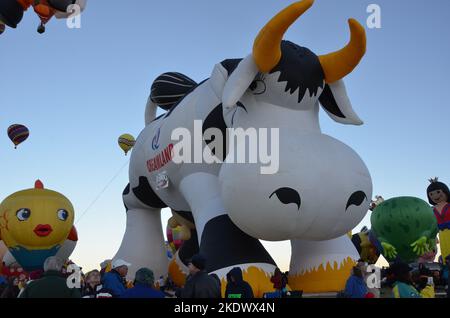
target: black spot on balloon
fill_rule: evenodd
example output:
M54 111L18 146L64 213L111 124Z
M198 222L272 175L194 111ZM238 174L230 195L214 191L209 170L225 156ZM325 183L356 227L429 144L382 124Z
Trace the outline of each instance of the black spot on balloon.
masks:
M348 200L348 201L346 205L346 211L351 205L360 206L367 198L366 194L362 191L357 191L353 193Z
M284 204L288 204L293 203L297 205L299 210L300 209L301 203L301 199L299 193L295 190L291 188L286 187L278 189L272 193L269 197L270 198L275 194L280 201Z
M392 209L396 209L397 207L397 203L395 199L393 202L392 200Z
M399 227L402 228L405 233L409 233L410 229L408 225L401 223L399 223Z

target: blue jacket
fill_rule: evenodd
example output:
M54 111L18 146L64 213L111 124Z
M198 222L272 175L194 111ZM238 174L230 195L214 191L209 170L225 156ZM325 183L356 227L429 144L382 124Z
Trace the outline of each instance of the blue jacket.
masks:
M364 279L356 276L352 275L347 281L345 289L345 294L347 297L354 298L364 298L368 291L367 292L367 287L364 281Z
M148 286L143 285L139 284L136 284L135 287L126 290L120 297L121 298L165 298L165 294L161 292Z
M421 298L420 294L412 285L401 282L396 282L395 281L393 290L394 298Z
M103 288L110 290L112 293L113 297L120 297L126 290L125 283L119 273L114 270L109 271L111 272L105 273L102 283L103 284Z

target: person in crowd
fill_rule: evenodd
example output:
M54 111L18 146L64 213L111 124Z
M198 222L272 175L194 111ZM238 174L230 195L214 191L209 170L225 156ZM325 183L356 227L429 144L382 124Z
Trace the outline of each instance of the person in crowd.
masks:
M0 275L0 295L1 295L3 291L8 285L8 281L4 276Z
M197 254L193 256L188 265L189 271L189 275L187 278L185 286L181 289L177 291L177 296L184 298L221 298L221 293L220 286L216 279L212 277L205 271L206 267L206 260L201 254Z
M29 275L30 280L35 280L39 279L43 277L44 272L41 268L40 270L36 270L31 272Z
M383 274L383 278L381 282L380 297L381 298L394 298L394 296L392 292L394 286L393 286L395 282L395 276L391 268L389 267L384 270Z
M103 279L103 278L105 274L105 273L109 271L108 268L110 265L112 260L108 259L106 260L105 260L101 263L100 264L100 271L101 279Z
M359 260L357 264L357 267L361 270L363 277L363 279L365 283L367 288L368 296L366 294L366 298L370 297L375 298L379 298L381 297L381 293L379 288L375 287L376 283L373 287L370 283L374 283L372 276L375 272L375 268L369 266L368 262L362 261L364 260Z
M288 282L289 272L284 272L283 274L282 272L281 287L281 291L283 295L284 296L288 291Z
M19 277L17 276L12 276L7 279L7 284L0 296L0 298L17 298L20 292L19 283Z
M243 274L241 268L235 267L229 272L230 282L228 282L225 292L225 298L254 298L253 291L251 287L247 282L243 280Z
M46 259L44 263L44 273L42 278L30 282L19 295L19 298L80 298L81 296L80 291L76 288L69 288L67 284L67 279L63 277L61 272L64 262L58 257L53 256Z
M219 285L219 289L222 290L222 283L219 277L216 273L212 273L214 274L210 274L211 277L215 279L216 279L216 280Z
M412 268L408 264L400 262L392 264L391 269L395 277L395 281L393 285L393 292L394 298L421 298L420 293L414 288L412 280L411 273Z
M272 275L271 279L270 279L273 284L273 288L276 290L280 291L282 288L282 274L281 270L277 267L274 272L273 277Z
M170 275L170 273L165 280L164 284L161 288L160 286L160 291L163 292L166 298L174 298L176 293L176 290L177 288Z
M101 278L100 271L96 270L92 270L85 275L85 282L82 293L82 298L112 298L112 292L103 287L101 283Z
M365 297L368 292L366 284L364 280L362 271L361 270L358 266L354 266L352 270L352 273L348 280L347 280L344 292L345 297L350 298L365 298Z
M421 297L424 298L435 298L435 291L433 282L433 278L431 276L421 275L420 274L418 281L416 285L417 289L419 292Z
M442 278L443 276L444 283L446 287L447 293L447 298L450 298L450 255L448 255L445 259L445 263Z
M118 259L112 262L112 270L104 274L102 282L104 288L112 292L112 297L119 297L125 292L127 288L127 284L125 279L128 272L128 268L131 264L121 259Z
M420 264L419 267L419 275L416 286L418 291L419 291L422 298L435 298L436 296L435 290L434 287L434 275L432 271L427 268L426 268L424 264Z
M158 281L157 285L160 290L164 289L166 281L165 282L164 276L160 276L158 280Z
M153 271L147 268L140 268L136 273L134 283L134 287L126 290L120 297L123 298L165 298L165 294L159 290L155 289L154 275Z

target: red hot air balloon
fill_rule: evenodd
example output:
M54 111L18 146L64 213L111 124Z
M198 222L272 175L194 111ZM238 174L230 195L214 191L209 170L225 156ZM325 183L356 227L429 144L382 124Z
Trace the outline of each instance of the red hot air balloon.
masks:
M26 126L18 124L14 124L9 127L7 131L8 135L8 136L15 146L15 148L29 137L29 130Z

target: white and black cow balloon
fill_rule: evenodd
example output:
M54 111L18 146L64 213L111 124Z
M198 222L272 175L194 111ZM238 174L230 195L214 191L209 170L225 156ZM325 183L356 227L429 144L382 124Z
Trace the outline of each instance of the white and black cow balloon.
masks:
M360 222L367 212L372 194L372 183L368 169L355 151L343 143L321 132L318 117L320 105L337 123L359 125L363 124L351 107L342 79L356 67L365 53L366 44L365 31L356 20L349 20L351 39L347 46L341 50L324 56L317 56L308 49L282 39L285 32L314 2L305 0L291 5L274 17L261 31L254 43L253 53L242 60L226 60L216 65L209 79L197 85L179 73L166 73L156 80L146 108L146 126L137 139L132 154L129 173L130 184L124 193L124 201L127 208L127 227L124 239L116 257L125 259L133 264L131 273L143 265L152 268L158 276L167 273L167 263L160 220L160 208L168 207L195 223L201 251L207 258L207 271L217 273L222 279L230 268L237 266L247 269L253 266L269 276L277 265L258 240L293 240L293 260L294 272L304 272L318 267L327 256L307 258L309 246L318 251L326 251L329 244L335 252L338 244L340 251L330 258L330 262L358 258L357 253L346 234ZM225 163L174 163L177 147L172 135L173 131L181 127L192 133L199 129L204 132L209 128L216 128L224 133L227 128L260 129L278 129L279 164L275 173L261 174L263 163L229 163L230 153L239 153L241 139L232 145L228 139L225 154L215 153ZM254 288L260 292L268 285L247 277ZM168 110L166 114L155 119L157 104ZM259 146L271 148L270 140L260 140ZM202 139L201 149L210 147L211 140ZM200 128L194 124L195 119L203 121ZM193 144L190 150L195 151L197 146Z

